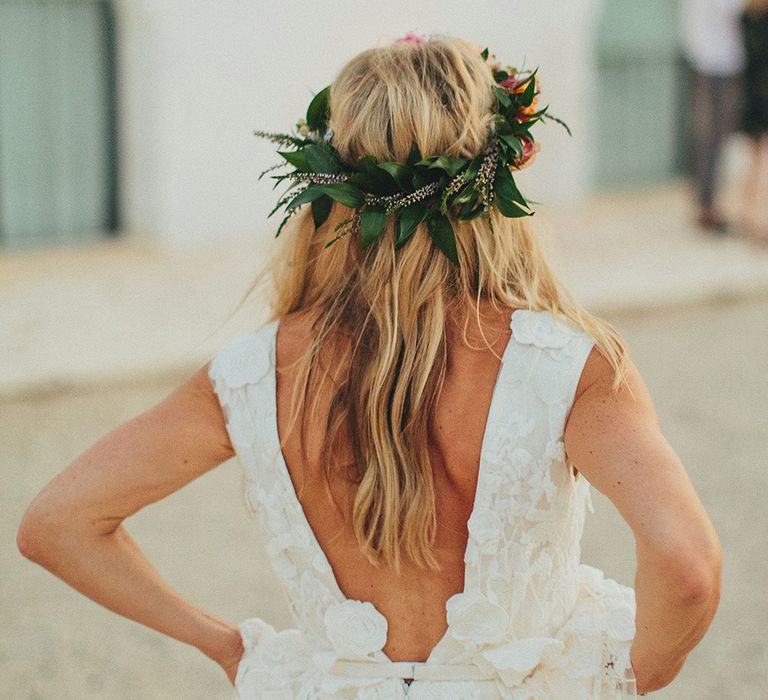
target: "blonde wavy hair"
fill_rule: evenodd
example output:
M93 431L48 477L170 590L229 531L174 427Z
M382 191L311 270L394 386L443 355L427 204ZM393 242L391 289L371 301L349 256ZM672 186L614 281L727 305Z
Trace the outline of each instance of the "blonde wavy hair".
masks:
M549 311L589 334L615 371L614 390L624 382L627 351L615 327L583 310L556 278L544 258L535 236L524 220L505 218L493 209L493 229L483 217L468 221L453 221L460 265L455 267L432 243L424 225L397 251L394 246L395 234L391 222L378 241L364 250L357 235L347 236L325 249L337 225L352 212L335 202L329 218L317 231L307 206L288 223L271 259L244 297L243 301L268 277L272 292L270 321L295 312L310 312L314 324L311 342L296 366L290 425L307 412L307 397L314 391L311 413L317 411L321 384L328 379L320 369L321 352L331 342L348 370L332 392L322 456L327 486L332 472L351 467L339 464L340 445L351 443L354 455L352 475L357 485L351 518L359 545L371 563L399 567L403 555L419 566L439 568L432 551L436 532L435 488L429 446L429 418L439 397L446 370L446 324L452 314L474 314L480 324L480 304L484 299L500 310L518 308ZM424 44L392 44L364 51L343 67L330 88L330 122L334 146L346 163L368 154L380 161L405 162L414 142L422 154L472 158L485 148L493 115L490 68L474 47L459 39L434 35Z

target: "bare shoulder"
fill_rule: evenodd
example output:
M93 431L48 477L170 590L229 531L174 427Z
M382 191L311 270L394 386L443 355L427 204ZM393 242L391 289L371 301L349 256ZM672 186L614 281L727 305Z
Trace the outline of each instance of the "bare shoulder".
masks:
M146 426L161 435L184 435L188 448L199 445L199 453L195 456L210 464L219 463L233 456L234 452L228 435L224 413L210 377L210 360L190 375L162 400L143 414Z
M610 362L594 347L585 364L579 387L565 429L564 438L565 450L569 459L595 488L609 498L633 531L636 537L667 551L697 543L708 547L708 542L701 534L710 532L706 515L681 460L662 432L657 413L647 387L634 363L629 360L626 384L615 393L612 388L614 374Z
M595 346L591 350L584 365L565 427L564 438L566 453L586 466L586 454L592 454L598 447L604 454L620 448L622 444L628 446L641 434L658 441L662 439L657 412L646 384L631 358L627 358L626 378L618 391L613 388L615 373L614 368L600 350ZM591 461L598 465L602 461L596 456Z
M584 365L577 387L574 398L574 407L578 401L581 408L590 403L603 403L607 401L620 403L640 413L650 413L656 421L658 420L650 393L641 374L631 358L627 357L626 374L624 383L618 392L612 390L615 376L615 370L609 361L597 347L593 346Z

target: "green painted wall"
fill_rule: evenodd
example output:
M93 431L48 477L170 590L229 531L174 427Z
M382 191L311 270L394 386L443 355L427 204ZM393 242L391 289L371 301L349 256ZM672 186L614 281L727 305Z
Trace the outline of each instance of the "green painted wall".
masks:
M97 239L116 228L116 165L112 8L108 2L67 0L0 0L0 246L9 249L83 243Z
M594 111L596 154L595 183L600 187L621 187L667 180L679 173L686 140L685 73L680 48L678 14L680 0L604 0L598 29L597 48L598 81Z

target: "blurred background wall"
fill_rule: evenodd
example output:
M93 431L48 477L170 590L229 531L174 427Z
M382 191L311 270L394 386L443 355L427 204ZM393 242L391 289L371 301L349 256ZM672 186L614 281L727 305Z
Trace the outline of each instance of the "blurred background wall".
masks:
M116 3L121 74L119 99L124 116L121 143L124 226L175 242L250 234L271 206L272 191L255 183L262 166L274 162L274 149L250 136L253 129L282 130L291 127L302 114L313 93L329 83L342 64L361 50L396 37L409 30L459 34L486 44L504 61L542 65L547 94L559 113L567 114L578 134L587 132L587 115L583 92L593 89L591 52L597 3L591 0L563 3L518 2L501 4L473 3L407 2L367 3L362 13L358 2L347 0L314 4L311 9L294 2L228 2L223 13L220 3L166 0L162 3L141 1ZM537 177L565 199L582 196L589 186L588 140L573 141L551 128L550 159L545 158ZM158 202L157 190L165 193Z
M351 0L314 4L311 13L299 2L139 0L6 1L0 2L0 240L5 249L89 242L100 236L132 232L169 246L253 235L270 206L272 191L256 184L256 176L273 155L268 145L250 136L254 128L282 130L294 123L314 93L330 81L342 64L357 52L410 30L463 35L492 48L502 60L521 65L540 65L546 101L574 127L574 140L550 125L540 162L527 178L531 194L562 205L579 201L595 189L663 181L680 173L685 154L685 78L677 34L677 0L536 2L450 4L428 1L416 5L402 0L367 5L364 12Z
M22 248L89 241L114 231L118 225L117 193L120 186L118 171L114 13L110 2L1 2L0 7L0 242L4 248Z
M543 154L526 180L532 196L554 204L576 203L598 187L663 181L678 173L684 151L679 138L686 110L678 89L682 78L674 0L616 0L602 4L596 0L447 3L395 1L365 5L349 0L316 3L310 8L299 2L101 0L0 2L0 118L0 239L5 249L74 243L130 232L170 246L254 235L270 207L273 192L255 181L260 170L274 159L272 149L251 135L254 128L285 130L300 116L313 93L328 83L345 61L364 48L395 38L407 30L463 35L491 48L503 61L526 66L540 65L545 101L570 123L576 136L571 140L556 126L547 126Z

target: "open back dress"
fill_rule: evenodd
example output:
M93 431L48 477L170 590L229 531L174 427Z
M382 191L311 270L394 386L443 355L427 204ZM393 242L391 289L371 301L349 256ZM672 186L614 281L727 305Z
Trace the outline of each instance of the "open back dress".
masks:
M564 452L563 432L581 374L594 341L548 311L518 310L511 315L511 331L494 388L482 444L479 473L464 559L464 589L446 602L447 630L425 662L394 662L383 652L389 623L370 601L346 599L300 505L280 447L276 405L276 338L279 319L252 334L239 336L222 347L210 363L209 374L223 410L231 442L244 470L249 504L259 513L270 561L286 593L296 627L278 631L261 618L252 617L237 623L246 649L237 672L233 700L281 699L434 700L624 700L638 697L629 652L635 629L635 591L605 576L601 570L580 562L580 545L586 509L592 510L589 484L579 472L575 477Z

